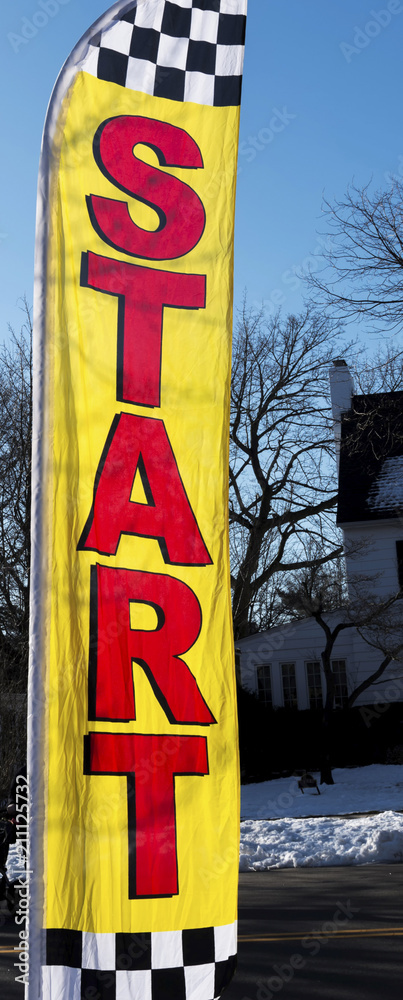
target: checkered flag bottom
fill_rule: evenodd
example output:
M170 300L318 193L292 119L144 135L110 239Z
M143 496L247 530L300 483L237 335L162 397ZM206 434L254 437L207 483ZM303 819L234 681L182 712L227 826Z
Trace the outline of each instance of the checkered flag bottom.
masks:
M181 102L187 101L210 106L236 106L240 104L244 52L247 0L141 0L137 1L118 14L107 28L90 41L88 53L81 65L83 70L99 78L142 93Z
M100 934L62 930L47 930L46 935L46 965L42 970L42 1000L95 1000L192 1000L216 1000L230 982L236 968L237 927L235 923L223 926L181 931L135 934Z

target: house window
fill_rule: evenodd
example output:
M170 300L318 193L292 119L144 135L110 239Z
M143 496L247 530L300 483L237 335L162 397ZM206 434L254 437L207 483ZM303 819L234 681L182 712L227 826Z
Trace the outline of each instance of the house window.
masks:
M272 697L271 674L271 664L262 664L257 669L257 678L258 696L261 701L268 706L272 708Z
M398 582L400 588L403 588L403 541L399 540L401 541L396 541L397 564Z
M308 661L306 664L307 679L309 699L309 704L310 708L321 708L323 705L322 682L321 677L321 667L319 661Z
M283 692L284 708L298 708L296 682L295 663L283 663L281 666L282 676Z
M345 660L334 660L332 663L332 669L335 680L335 708L341 708L346 706L348 698L348 688L347 681L346 664Z

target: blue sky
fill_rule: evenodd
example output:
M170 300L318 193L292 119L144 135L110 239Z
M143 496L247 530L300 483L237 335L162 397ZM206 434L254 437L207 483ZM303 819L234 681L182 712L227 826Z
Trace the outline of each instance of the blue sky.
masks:
M402 84L403 0L352 0L249 0L248 26L241 125L235 249L235 305L240 305L245 288L251 304L265 303L268 312L280 305L285 312L299 309L303 286L294 272L307 267L320 246L322 197L341 197L352 178L363 184L372 177L375 186L385 186L388 174L403 175ZM7 323L20 324L18 297L25 293L32 302L36 185L42 130L49 96L60 68L80 35L109 5L102 0L49 0L53 14L42 27L34 27L47 19L34 16L45 8L47 0L2 0L0 50L2 153L0 160L1 195L0 216L0 341L7 336ZM23 28L32 38L18 44Z

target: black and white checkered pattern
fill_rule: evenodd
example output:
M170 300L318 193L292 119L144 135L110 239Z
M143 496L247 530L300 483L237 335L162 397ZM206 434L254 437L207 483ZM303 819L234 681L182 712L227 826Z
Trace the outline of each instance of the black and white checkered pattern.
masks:
M42 970L42 1000L90 1000L95 997L99 1000L216 1000L231 981L236 965L237 923L228 925L193 930L132 934L100 934L62 930L47 930L46 935L46 965Z
M87 56L81 65L83 70L103 80L115 83L123 87L159 97L211 106L236 106L240 104L244 51L247 0L138 0L97 37L92 39Z

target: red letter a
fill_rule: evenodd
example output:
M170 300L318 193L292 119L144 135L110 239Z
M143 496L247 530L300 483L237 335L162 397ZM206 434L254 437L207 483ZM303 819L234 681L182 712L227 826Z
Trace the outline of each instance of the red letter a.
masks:
M211 559L204 543L180 477L163 421L126 413L122 413L114 419L99 466L95 483L93 507L77 548L93 550L100 554L111 555L116 553L121 534L131 534L157 539L165 562L177 565L211 565ZM136 472L140 475L148 504L140 503L131 500Z

